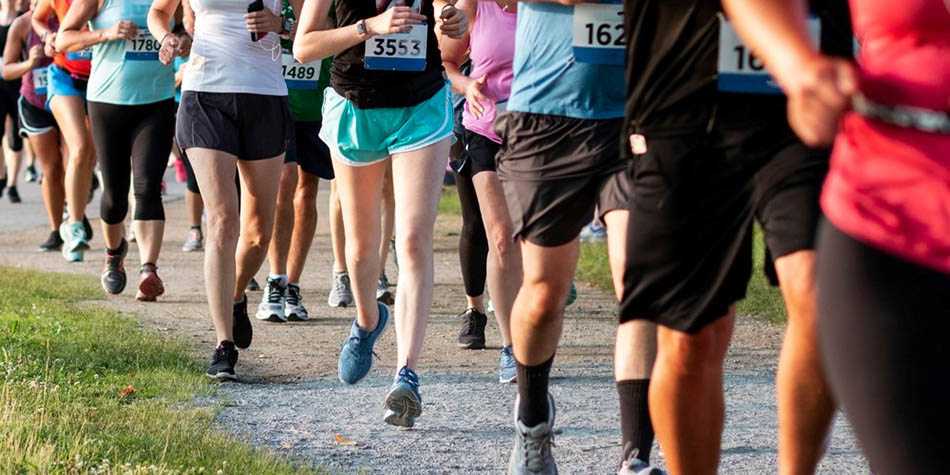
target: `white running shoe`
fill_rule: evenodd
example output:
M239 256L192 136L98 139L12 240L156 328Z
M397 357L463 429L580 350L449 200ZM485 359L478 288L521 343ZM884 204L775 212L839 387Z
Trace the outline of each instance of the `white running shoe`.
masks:
M355 301L353 296L349 277L346 271L340 272L333 272L333 281L328 300L329 307L351 307L355 306Z
M287 287L284 300L284 315L291 321L305 321L309 320L309 315L307 310L303 304L299 286L291 283Z
M277 322L279 323L288 321L284 311L284 304L287 288L281 285L280 280L268 277L266 286L263 293L263 297L256 314L256 319L264 321Z

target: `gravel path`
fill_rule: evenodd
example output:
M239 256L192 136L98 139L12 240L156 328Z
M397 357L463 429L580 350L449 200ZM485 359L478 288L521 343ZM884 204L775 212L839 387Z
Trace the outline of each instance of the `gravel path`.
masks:
M245 384L221 384L215 397L223 406L215 420L227 431L294 459L314 463L342 473L503 473L512 436L511 408L516 388L496 383L497 348L481 351L461 351L454 347L463 302L456 250L458 217L440 217L437 224L435 297L420 372L425 412L413 430L397 430L382 423L382 402L390 383L395 355L394 331L388 330L376 347L380 357L367 380L352 388L338 382L335 375L339 344L348 331L353 310L328 309L324 303L329 287L330 255L325 189L318 200L322 216L303 280L304 298L316 318L309 323L256 324L254 346L242 353L238 368ZM580 298L569 310L553 374L553 391L558 411L555 455L562 473L610 473L616 470L620 453L617 399L611 373L615 307L608 295L583 285ZM727 423L723 444L722 473L776 473L776 426L774 378L781 327L744 317L738 320L734 341L726 363ZM187 229L181 189L169 173L167 244L159 266L169 292L157 304L136 303L131 292L98 302L136 315L143 325L158 332L182 338L204 359L215 339L203 298L201 254L186 254L179 251ZM97 233L85 263L68 265L59 254L37 254L34 250L48 233L38 185L22 183L19 187L25 203L13 206L4 198L0 203L0 264L97 276L101 270L102 242ZM839 418L820 473L868 473L868 469L843 418ZM138 257L133 245L126 268L134 270ZM497 331L489 324L488 344L499 343ZM97 216L98 200L90 208L90 217ZM662 454L656 449L654 459L662 466ZM255 306L261 294L248 297Z

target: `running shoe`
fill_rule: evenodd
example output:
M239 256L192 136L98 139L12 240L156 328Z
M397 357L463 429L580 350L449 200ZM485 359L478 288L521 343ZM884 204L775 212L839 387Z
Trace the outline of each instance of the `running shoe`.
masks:
M59 250L63 246L63 241L58 231L51 231L49 236L47 240L39 246L38 251L41 252L50 252Z
M393 305L395 300L394 296L388 289L390 285L387 277L384 273L378 280L377 285L377 289L376 293L377 301L381 302L387 305Z
M93 238L93 229L91 224L88 218L84 216L82 221L83 225L83 230L85 238L87 242L91 241Z
M255 316L259 320L281 323L287 321L284 311L284 304L286 287L282 286L280 279L268 277L262 299Z
M22 202L21 198L18 193L16 186L10 186L8 189L8 196L11 203L17 204Z
M219 380L236 380L235 367L239 353L233 342L227 341L222 341L214 351L206 375L211 378Z
M93 172L92 179L87 202L88 203L93 201L95 195L95 191L100 187L100 183L97 174ZM129 241L132 242L134 241Z
M60 225L60 236L64 242L62 249L62 253L65 259L70 262L82 262L84 255L84 251L89 249L88 241L85 238L85 234L82 222L72 223L65 221Z
M284 315L291 321L309 321L309 315L307 310L303 305L299 285L290 283L287 287L284 303Z
M574 281L572 280L568 298L567 299L565 306L569 306L573 304L577 299L578 295L578 291Z
M637 458L638 454L638 449L634 448L632 442L627 442L624 451L625 456L617 475L666 475L663 471L658 468L652 466L646 461Z
M102 286L107 293L113 295L121 294L126 286L127 282L127 276L124 267L124 260L128 251L128 247L124 238L115 253L111 253L107 250L104 264L104 268L101 277L101 282Z
M516 381L516 364L511 345L506 345L501 350L499 358L499 382L503 384L512 383Z
M583 228L580 233L580 240L583 242L603 242L607 240L606 227L600 222L599 218L594 220Z
M514 419L516 433L513 447L509 462L508 475L557 475L557 468L551 450L553 443L553 427L555 416L555 409L553 397L548 394L549 414L548 420L532 427L525 426L519 419L517 414L519 405L519 397L515 402L515 415Z
M487 324L487 316L474 308L470 308L458 316L463 320L463 325L459 333L457 346L466 349L485 349L485 328Z
M134 228L131 224L128 228L127 234L128 238L128 241L133 243L137 242L137 241L135 233Z
M261 290L261 288L259 284L256 280L255 278L252 278L248 284L246 288L247 291L251 291L255 292Z
M389 319L389 310L387 306L381 303L377 303L378 307L379 317L376 328L371 331L365 330L359 327L355 319L352 324L350 334L344 341L341 350L338 363L338 370L340 381L349 384L356 384L368 374L372 366L373 358L373 348L376 341L385 329Z
M347 271L337 272L333 273L333 281L330 293L328 299L328 305L331 307L342 308L351 307L355 305L354 297L351 288L351 284Z
M247 310L247 296L245 295L241 301L233 304L233 332L234 344L241 349L245 349L249 347L252 341L253 333L253 328L250 321Z
M409 428L414 426L416 418L422 414L422 400L419 390L419 379L417 374L404 365L400 370L385 400L386 411L383 422L396 426Z
M188 237L181 249L185 252L197 252L203 250L203 234L200 227L191 227L189 231Z
M6 176L3 177L5 178L0 179L0 197L2 197L3 192L6 187L8 181Z
M157 273L157 266L152 263L144 263L140 269L140 281L138 291L136 297L138 301L152 302L156 301L157 297L163 294L165 289L162 281Z
M28 165L26 169L26 173L25 178L26 182L33 183L39 181L39 177L36 169L34 165Z

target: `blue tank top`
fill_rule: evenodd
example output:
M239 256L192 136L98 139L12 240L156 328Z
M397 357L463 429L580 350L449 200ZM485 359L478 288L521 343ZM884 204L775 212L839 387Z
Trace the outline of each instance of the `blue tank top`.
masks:
M519 3L514 61L513 66L514 76L507 110L584 119L614 119L624 117L625 91L624 66L580 62L574 56L572 41L574 7L547 3Z
M90 22L92 29L105 29L121 20L133 21L138 27L138 33L134 40L116 40L99 43L93 47L93 57L87 91L87 97L89 101L121 105L136 105L154 103L174 97L174 73L172 65L164 66L158 60L159 42L150 35L147 26L147 15L152 0L106 0L102 9Z

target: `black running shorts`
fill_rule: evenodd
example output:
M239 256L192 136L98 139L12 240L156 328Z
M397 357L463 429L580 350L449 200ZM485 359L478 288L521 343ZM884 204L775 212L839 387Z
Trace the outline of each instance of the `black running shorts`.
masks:
M296 162L304 172L328 180L332 180L334 176L329 148L319 137L322 122L294 122L294 137L285 155L285 163Z
M233 155L242 160L258 160L276 157L286 152L293 133L293 124L286 96L276 96L240 93L221 93L185 91L181 95L176 132L177 141L182 150L186 151L190 148L204 148L222 151Z
M647 319L676 330L693 333L726 314L731 305L744 298L752 267L751 248L753 217L761 223L770 255L776 259L800 250L813 249L820 210L818 201L822 183L828 167L828 150L810 150L800 142L785 123L728 128L722 126L692 134L646 137L647 152L632 161L633 191L627 247L627 260L620 320Z

